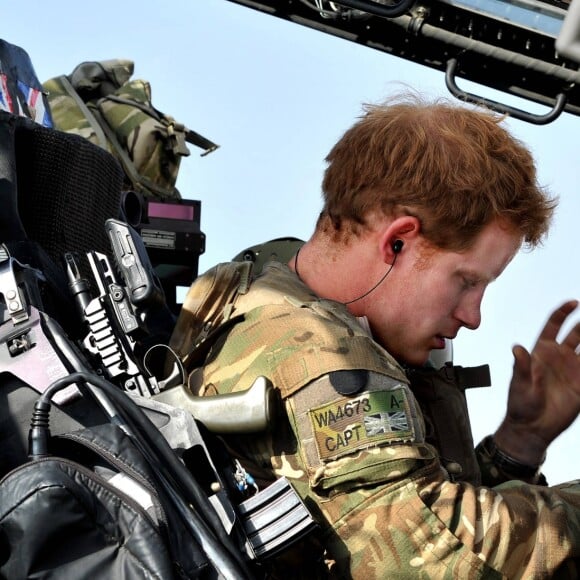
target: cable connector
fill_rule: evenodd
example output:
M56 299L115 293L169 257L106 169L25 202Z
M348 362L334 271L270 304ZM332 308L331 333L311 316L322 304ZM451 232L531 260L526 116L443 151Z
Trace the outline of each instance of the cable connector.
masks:
M51 403L40 398L35 404L28 439L28 455L30 459L37 459L48 456L48 442L50 438L49 421L49 415L51 407Z

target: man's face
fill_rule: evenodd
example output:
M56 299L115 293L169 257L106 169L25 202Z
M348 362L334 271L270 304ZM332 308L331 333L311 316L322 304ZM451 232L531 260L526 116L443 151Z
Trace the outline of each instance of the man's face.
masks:
M426 362L432 349L444 348L444 338L453 339L462 327L475 329L480 325L481 317L480 309L483 296L488 284L497 278L516 254L521 244L520 236L496 221L485 227L468 250L457 252L425 248L420 238L406 244L389 276L382 285L380 294L368 305L366 314L375 338L381 344L399 361L414 365L421 365Z

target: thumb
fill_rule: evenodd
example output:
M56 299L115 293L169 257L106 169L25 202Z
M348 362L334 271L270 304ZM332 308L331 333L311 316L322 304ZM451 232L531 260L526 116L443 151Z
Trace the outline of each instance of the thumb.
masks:
M512 353L514 357L513 373L515 377L522 379L529 378L531 375L531 357L528 351L522 345L514 345L512 349Z

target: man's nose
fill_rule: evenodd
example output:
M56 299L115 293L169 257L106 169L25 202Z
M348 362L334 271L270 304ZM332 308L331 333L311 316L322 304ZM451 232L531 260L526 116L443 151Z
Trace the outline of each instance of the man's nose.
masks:
M455 312L455 316L462 324L466 328L473 330L477 329L481 323L481 305L483 294L480 295L480 296L462 300L462 301L458 306Z

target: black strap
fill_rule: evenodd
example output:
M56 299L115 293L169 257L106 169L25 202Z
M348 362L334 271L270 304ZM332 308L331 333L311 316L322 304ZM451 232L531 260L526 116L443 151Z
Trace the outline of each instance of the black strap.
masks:
M68 77L62 74L58 79L67 93L74 101L77 106L88 121L96 136L100 147L108 151L107 140L100 124L70 82Z
M173 124L177 131L184 133L186 141L204 150L203 156L207 155L218 148L219 146L195 131L191 130L179 123L175 122L175 120L161 112L156 108L137 101L124 98L117 95L110 94L103 98L109 100L125 105L138 108L146 114L156 119L165 125ZM185 155L188 153L181 153Z
M129 156L125 148L121 146L114 132L98 108L95 104L88 105L92 111L95 118L99 119L101 127L112 146L117 156L123 167L128 178L136 190L145 194L152 193L162 199L170 197L172 198L176 197L176 189L167 189L160 187L150 179L138 172L133 162Z
M491 386L490 366L487 364L474 367L464 367L456 365L447 367L453 374L457 385L464 389L471 388L487 387Z

